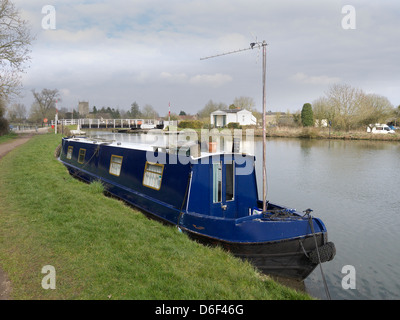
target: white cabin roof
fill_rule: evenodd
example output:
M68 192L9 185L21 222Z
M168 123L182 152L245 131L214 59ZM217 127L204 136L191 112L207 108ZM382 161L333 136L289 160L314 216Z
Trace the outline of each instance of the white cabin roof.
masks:
M97 145L105 145L113 147L146 151L154 152L158 148L165 149L162 151L168 152L169 146L158 145L127 142L122 142L114 140L109 140L97 138L77 137L67 138L65 139L68 140L83 143L87 143ZM194 159L198 159L210 157L218 155L240 154L243 156L254 156L254 155L242 153L241 152L237 153L229 152L215 152L213 153L201 151L200 156L196 157L190 156ZM183 146L188 146L187 144Z

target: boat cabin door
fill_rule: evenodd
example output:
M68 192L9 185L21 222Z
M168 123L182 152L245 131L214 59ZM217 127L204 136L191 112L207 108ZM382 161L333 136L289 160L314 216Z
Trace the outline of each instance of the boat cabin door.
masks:
M212 166L212 175L211 179L212 183L212 193L211 214L214 216L219 216L229 218L234 218L236 213L235 190L235 164L233 160L231 161L213 161Z

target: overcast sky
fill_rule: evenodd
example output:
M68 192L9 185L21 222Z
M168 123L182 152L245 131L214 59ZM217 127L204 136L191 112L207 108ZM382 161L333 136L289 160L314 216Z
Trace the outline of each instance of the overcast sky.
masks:
M396 0L364 0L360 1L318 0L281 0L277 1L255 0L112 0L63 0L13 0L31 26L36 39L33 43L30 66L23 78L24 96L20 101L29 108L33 101L31 90L58 89L63 97L59 108L76 109L79 101L89 101L90 108L103 106L128 110L134 100L142 107L149 103L162 115L167 115L169 102L172 112L196 113L210 100L231 104L236 97L245 96L254 98L257 110L262 110L262 52L256 49L207 60L199 60L203 57L248 47L255 40L267 42L267 110L293 112L301 109L302 105L321 97L333 83L343 83L385 96L397 107L400 103L400 2ZM49 22L42 10L45 5L52 5L56 11L55 30L42 28L43 20ZM352 22L342 10L346 4L355 7L355 29L344 29L341 21Z

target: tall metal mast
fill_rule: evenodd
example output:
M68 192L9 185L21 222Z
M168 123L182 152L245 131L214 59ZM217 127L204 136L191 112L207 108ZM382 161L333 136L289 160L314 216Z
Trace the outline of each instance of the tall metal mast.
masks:
M263 52L263 70L262 74L263 90L263 169L262 167L263 175L263 212L267 211L266 210L266 203L267 187L266 182L267 184L266 177L266 48L267 44L265 40L262 42L256 42L250 43L250 48L241 49L211 56L200 58L200 60L204 60L217 57L240 52L252 49L255 47L258 48L262 48Z

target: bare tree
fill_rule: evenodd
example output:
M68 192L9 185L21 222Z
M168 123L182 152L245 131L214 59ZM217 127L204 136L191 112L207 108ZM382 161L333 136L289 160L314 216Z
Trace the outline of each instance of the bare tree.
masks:
M348 131L357 123L357 115L362 108L362 104L364 101L365 96L364 92L360 89L354 88L349 85L345 84L335 84L328 90L327 95L328 102L330 106L333 110L335 115L335 125L343 128Z
M7 98L11 95L18 94L21 83L21 74L26 70L26 62L30 59L29 55L30 51L30 46L33 39L27 25L27 21L21 19L19 11L17 10L12 2L8 0L0 0L0 96Z
M386 97L375 94L366 94L363 90L352 87L346 84L335 84L326 92L326 96L318 99L313 102L313 110L316 119L321 120L325 119L332 122L333 126L339 129L349 130L353 128L360 127L373 123L384 122L393 117L394 107Z
M396 107L398 108L394 108L393 111L394 120L396 127L400 122L400 105L398 106Z
M11 121L21 121L25 119L27 114L27 110L24 104L19 103L15 103L8 108L8 119Z
M143 107L143 109L142 114L143 118L148 119L158 118L159 116L158 112L156 111L155 110L151 105L147 104Z
M255 105L254 99L250 97L240 96L242 97L236 97L233 102L233 104L236 108L245 109L250 111L254 111Z
M388 120L393 114L394 107L386 97L380 95L374 94L366 94L362 108L359 113L360 118L359 123L361 125L367 125L371 124L384 122Z
M58 89L51 90L49 89L44 89L40 92L36 92L34 88L32 91L34 98L34 103L32 107L31 113L32 113L31 117L33 117L37 119L52 118L54 117L56 110L56 102L61 101L60 96Z
M201 119L209 120L210 116L210 112L211 113L217 110L223 110L227 108L227 106L225 103L219 102L221 103L216 103L211 100L209 100L205 106L199 111L198 112L198 117Z

